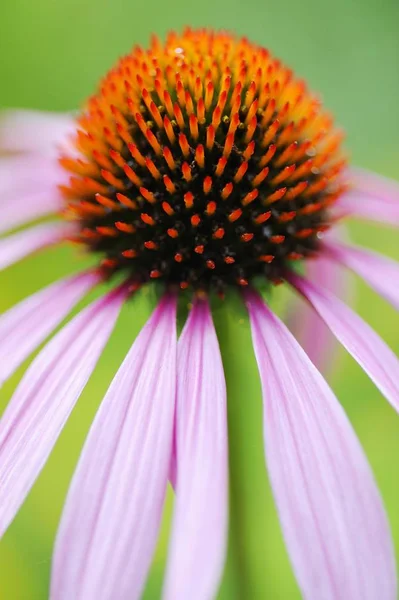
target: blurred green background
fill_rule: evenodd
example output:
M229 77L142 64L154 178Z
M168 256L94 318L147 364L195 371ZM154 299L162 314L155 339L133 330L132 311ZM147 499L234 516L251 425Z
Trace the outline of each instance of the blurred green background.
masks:
M3 2L0 11L0 105L53 110L76 109L93 90L97 81L119 56L136 43L146 44L152 31L164 36L166 30L188 24L230 29L270 48L322 93L326 103L347 132L347 146L356 164L399 179L399 35L399 3L395 0L336 0L330 3L313 0L274 2L267 0L202 0L196 3L181 0L142 2L123 0L18 0ZM260 389L244 313L233 312L217 321L222 334L231 414L240 418L243 434L231 440L234 456L239 456L242 479L236 479L233 488L232 539L239 540L229 554L220 597L226 599L296 599L299 594L287 559L264 470L262 446ZM99 402L127 348L149 314L151 302L144 298L135 300L124 311L116 331L50 459L24 505L0 545L0 597L9 600L43 600L47 595L52 545L65 494L86 433ZM350 417L368 455L386 503L399 556L399 419L356 364L341 350L330 380ZM63 274L79 269L79 258L71 250L63 249L28 259L0 274L0 311ZM356 280L356 308L399 354L399 315L360 282ZM363 224L351 225L352 238L399 259L398 231ZM172 503L169 496L160 542L144 598L159 598L167 546L167 536ZM0 392L1 407L5 406L26 366ZM272 303L278 307L282 292L278 291Z

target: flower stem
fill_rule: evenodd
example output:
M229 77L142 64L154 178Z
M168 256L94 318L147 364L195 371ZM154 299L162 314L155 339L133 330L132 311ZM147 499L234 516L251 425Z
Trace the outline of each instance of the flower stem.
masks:
M234 596L229 592L225 598L248 598L252 600L263 599L267 596L266 556L267 524L268 509L271 500L265 469L263 443L261 393L258 373L253 353L248 319L241 300L235 297L229 298L221 310L215 310L214 315L226 376L228 403L230 480L230 527L227 572L234 574ZM225 591L223 585L221 597L225 596Z

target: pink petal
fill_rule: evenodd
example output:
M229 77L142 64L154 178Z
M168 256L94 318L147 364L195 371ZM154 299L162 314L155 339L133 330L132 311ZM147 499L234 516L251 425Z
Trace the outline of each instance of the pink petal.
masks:
M40 291L16 305L0 317L0 386L44 340L88 291L92 287L98 282L98 276L92 273L83 273L83 274L60 281Z
M69 173L58 164L58 157L39 154L19 154L0 158L0 205L2 217L0 221L0 234L28 222L50 214L59 213L65 205L65 201L58 186L62 184L67 184L69 179Z
M98 300L84 310L67 325L54 337L33 362L21 382L8 406L0 423L0 534L3 534L15 515L45 463L61 431L94 368L103 348L109 337L126 295L118 291Z
M61 207L61 201L60 194L57 188L58 184L67 184L69 177L67 171L60 166L56 158L36 154L34 155L13 155L0 158L0 205L3 206L7 203L16 203L21 195L28 197L33 195L37 192L48 191L54 193Z
M350 174L350 178L355 187L360 190L376 196L379 196L383 202L390 203L399 203L399 182L395 180L382 176L376 173L359 168L352 168Z
M361 277L375 290L382 296L386 298L392 305L399 309L399 264L395 261L379 254L356 246L349 246L335 242L331 240L324 245L330 256L340 263L351 269Z
M310 308L308 304L302 301L295 301L290 314L290 329L315 366L323 373L327 373L330 369L334 358L336 347L336 340L317 313ZM306 275L309 280L322 283L326 288L337 294L345 297L350 294L349 280L346 273L340 266L321 256L315 260L308 261L306 268Z
M327 384L288 330L253 292L247 295L255 351L263 387L265 447L268 469L288 551L303 595L308 600L394 600L396 596L396 580L394 554L388 525L382 502L366 459L346 416Z
M287 278L294 286L311 304L341 343L360 365L396 410L399 411L399 360L392 351L370 326L340 300L327 290L296 275L290 274Z
M169 469L169 481L173 489L176 489L177 470L176 444L176 424L175 421L173 427L172 444L171 459ZM175 417L176 419L176 414Z
M5 238L0 239L0 270L4 269L31 254L46 247L63 241L68 234L70 234L70 229L63 223L50 223L36 226L26 230L16 233Z
M2 203L0 207L1 212L0 229L0 234L4 233L12 229L48 215L56 214L64 207L59 192L53 189L39 189L25 193L15 195L15 193L7 198L7 202ZM2 240L0 241L1 246Z
M167 484L171 454L173 421L176 387L176 300L167 296L161 303L137 338L109 388L95 419L83 450L68 496L56 542L51 590L52 600L79 598L86 600L139 598L143 587L156 542Z
M350 216L370 221L374 221L388 225L397 227L399 224L399 205L382 201L380 197L366 193L357 189L346 191L339 200L338 207L343 212L343 216Z
M177 471L177 490L164 597L171 600L204 600L216 597L224 563L227 534L228 488L226 390L222 363L218 342L207 302L198 301L192 309L178 344L178 377L176 427Z
M338 207L352 216L359 217L368 220L380 222L393 226L399 226L399 184L394 181L360 169L353 169L350 175L352 183L354 187L344 194L340 198Z
M302 297L297 296L291 301L288 317L286 321L290 330L301 345L313 363L322 373L327 374L331 371L338 346L338 342L324 322ZM347 271L332 261L320 255L317 259L305 262L306 276L309 280L321 283L326 288L346 301L353 296L352 281ZM348 238L346 227L342 225L327 232L323 235L323 240L340 241Z
M76 130L76 125L74 120L70 114L64 113L57 113L23 110L11 110L7 111L3 111L0 117L0 151L7 152L39 152L53 154L57 152L57 146L67 141L69 136Z

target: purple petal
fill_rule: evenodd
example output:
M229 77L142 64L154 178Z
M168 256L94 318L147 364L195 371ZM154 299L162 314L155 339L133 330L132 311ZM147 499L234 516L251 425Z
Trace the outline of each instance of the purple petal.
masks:
M87 292L92 287L98 282L98 276L92 273L83 273L83 274L60 281L40 291L16 305L0 317L0 386L6 380L55 328Z
M67 171L61 168L56 157L34 154L19 154L0 158L0 205L1 209L0 234L4 232L49 214L59 213L66 204L58 187L61 184L67 184L69 177Z
M63 241L67 235L72 232L62 223L50 223L36 226L9 236L0 240L0 270L4 269L31 254L46 247Z
M290 313L290 329L315 366L322 372L326 373L331 369L337 344L335 339L323 321L311 307L301 299L294 300ZM329 290L343 297L350 295L350 282L346 272L338 265L322 256L309 262L306 266L306 276L311 281L320 282Z
M58 145L64 143L68 138L76 129L76 125L74 120L69 113L57 113L23 110L10 110L8 111L3 111L0 116L0 150L4 152L38 152L50 154L56 153Z
M296 275L290 274L287 278L298 291L306 298L342 344L360 365L396 410L399 411L399 360L392 351L374 330L346 305L327 290Z
M338 207L350 215L368 220L380 222L393 226L399 226L399 184L394 181L360 169L354 169L351 173L351 181L354 187L344 194L343 194L338 203Z
M48 215L52 215L58 213L61 209L63 205L58 192L54 189L40 189L16 195L13 193L12 197L8 197L7 202L2 203L1 210L0 233L4 233L12 229ZM4 243L1 239L0 245Z
M360 190L372 195L379 196L381 201L394 204L399 202L399 182L395 180L388 178L367 170L359 168L352 168L350 174L350 178L355 187Z
M379 254L359 247L345 245L331 241L324 244L330 256L340 263L351 269L361 277L379 294L384 297L394 306L399 310L399 264L395 261Z
M41 352L33 362L21 382L9 404L0 422L0 535L3 534L15 515L45 463L58 437L85 385L92 372L113 328L126 294L119 291L110 294L94 303L84 310L58 333Z
M372 474L360 445L344 412L325 381L288 330L253 292L247 296L255 352L262 382L264 405L265 450L270 477L287 547L303 596L308 600L396 600L396 575L392 543L384 509Z
M228 488L226 390L222 363L218 342L207 301L198 301L192 309L178 344L178 375L176 429L177 473L177 488L169 559L167 570L164 597L171 600L204 600L216 597L224 563L227 536Z
M60 184L67 184L69 177L67 171L60 166L56 158L40 155L13 155L0 158L0 204L3 208L7 203L12 204L18 201L20 196L24 194L25 198L32 196L32 192L40 192L45 191L52 192L58 201L57 208L62 206L62 200L61 195L57 187Z
M51 591L52 600L79 598L88 600L129 598L133 600L140 597L155 546L160 522L170 466L176 385L176 300L166 296L139 335L114 379L100 407L84 447L68 496L56 542Z
M361 191L357 189L347 191L343 194L338 203L338 207L343 212L343 216L350 216L369 221L374 221L388 225L397 227L399 224L399 203L391 203L382 201L380 197L376 195L367 194L365 191Z
M176 427L174 422L173 430L172 443L171 460L169 470L169 480L172 487L174 489L176 488L177 470L176 445L176 439L175 431Z

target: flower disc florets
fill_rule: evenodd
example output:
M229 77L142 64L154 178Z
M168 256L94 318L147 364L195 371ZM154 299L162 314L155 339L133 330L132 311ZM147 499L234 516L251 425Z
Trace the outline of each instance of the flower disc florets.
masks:
M275 281L292 261L317 253L319 233L330 225L329 207L335 202L341 190L339 174L346 163L339 151L341 134L332 129L332 118L320 110L320 102L308 92L305 84L263 48L225 33L186 30L181 36L171 32L163 46L155 37L148 51L135 47L105 78L97 95L91 98L79 120L76 141L79 157L62 157L61 162L73 175L65 192L69 199L68 210L81 224L78 240L102 255L102 267L111 274L121 270L139 284L154 279L186 287L223 289L227 285L246 285L257 275Z

